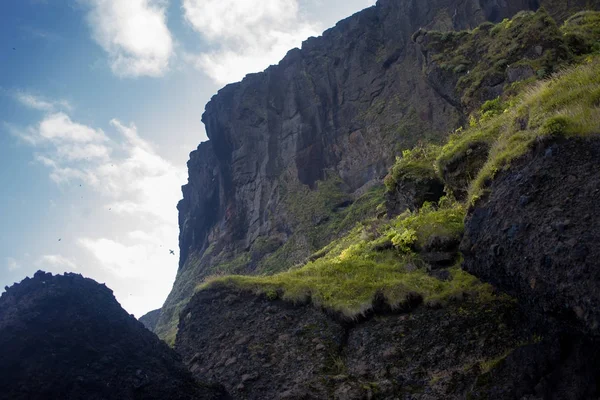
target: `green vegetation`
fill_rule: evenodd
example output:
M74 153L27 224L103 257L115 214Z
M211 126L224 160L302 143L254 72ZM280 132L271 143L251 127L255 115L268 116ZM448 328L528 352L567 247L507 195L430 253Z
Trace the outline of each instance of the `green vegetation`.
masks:
M162 326L158 325L156 327L156 334L170 346L173 347L175 344L176 337L178 329L179 318L180 312L184 309L188 302L187 300L178 303L172 308L173 318L169 319L167 324Z
M527 91L520 102L501 115L492 119L481 127L474 128L462 141L469 141L469 138L476 137L490 124L496 127L492 136L496 136L487 161L473 182L470 192L471 201L476 201L482 196L486 185L499 171L506 170L515 159L525 154L535 142L545 138L562 136L564 137L583 136L600 133L600 57L592 57L583 65L571 68L555 75L550 79L542 82Z
M567 43L574 53L579 55L591 53L596 53L600 52L600 13L591 11L584 11L578 13L567 19L561 28Z
M566 45L559 27L543 8L535 12L520 12L512 20L507 19L497 25L484 24L471 31L453 32L426 32L427 48L435 53L432 58L442 69L458 74L457 91L462 97L461 101L469 110L477 107L482 96L481 89L485 86L493 86L505 82L507 68L519 68L536 74L540 79L555 71L557 67L571 59L571 53Z
M371 221L358 225L344 237L332 243L323 250L321 258L308 263L304 266L271 276L240 276L218 277L211 279L199 288L224 286L242 288L273 297L273 293L287 301L300 302L311 301L314 305L339 312L350 319L370 311L376 296L382 296L392 308L401 308L412 298L419 295L426 301L444 302L458 292L471 291L489 294L490 288L456 266L450 269L452 280L441 281L427 274L426 269L416 267L424 265L415 249L426 242L433 235L461 235L463 227L464 210L460 204L445 200L437 207L427 205L417 213L405 213L389 223Z
M297 232L307 238L309 249L313 251L320 248L350 229L358 222L364 219L375 215L376 208L383 200L384 187L378 185L373 187L354 201L343 189L343 181L337 175L330 175L326 180L317 182L316 190L311 190L307 185L298 184L288 187L284 200L297 224Z
M435 168L435 161L439 154L441 147L436 145L430 144L426 145L421 143L411 150L404 150L401 157L397 157L395 164L390 170L384 181L386 187L388 191L392 192L400 181L406 179L414 181L424 181L438 178Z
M402 247L396 246L399 250L406 252L406 247L415 246L416 249L422 248L433 235L437 236L452 237L460 239L464 230L464 221L465 212L461 204L454 202L447 198L442 198L439 203L439 207L435 207L430 203L425 203L417 213L407 212L391 222L391 227L387 233L387 237L393 242L403 243ZM413 238L409 242L405 238Z
M474 150L478 148L489 149L495 140L499 135L501 130L506 122L505 115L501 114L496 117L487 117L480 121L472 117L472 127L466 131L461 128L453 134L449 136L448 141L441 149L435 162L437 171L441 173L446 170L448 165L455 163L459 161L468 155Z

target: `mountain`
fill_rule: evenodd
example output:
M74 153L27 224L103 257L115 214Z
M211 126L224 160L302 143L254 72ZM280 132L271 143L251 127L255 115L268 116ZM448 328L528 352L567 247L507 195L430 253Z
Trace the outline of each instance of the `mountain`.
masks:
M521 10L537 9L542 4L558 20L587 5L588 1L472 1L440 0L423 2L404 0L381 0L376 5L340 22L320 37L307 39L301 49L292 49L281 62L261 73L249 75L241 82L225 86L207 105L203 117L209 139L190 154L188 184L183 187L183 200L178 204L180 232L180 265L174 286L160 313L155 331L170 343L174 342L179 313L189 301L197 285L208 276L223 274L271 274L305 262L310 255L347 231L366 216L373 216L383 194L382 180L398 155L420 142L442 143L450 132L467 122L468 114L484 101L497 97L504 85L530 76L517 70L498 80L497 74L490 74L475 95L479 97L464 104L456 93L454 71L432 66L431 57L438 49L424 50L424 37L412 38L417 31L453 31L473 28L486 21L499 22ZM557 62L558 57L544 52L536 58L547 58L546 64ZM468 72L466 63L453 66ZM477 62L480 55L470 54L471 62ZM535 46L548 44L543 40Z

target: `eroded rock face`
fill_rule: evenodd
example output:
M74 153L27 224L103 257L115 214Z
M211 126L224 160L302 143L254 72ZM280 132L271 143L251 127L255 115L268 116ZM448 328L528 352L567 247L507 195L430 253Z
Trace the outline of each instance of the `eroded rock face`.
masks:
M598 245L600 238L600 173L598 168L600 157L600 140L596 137L588 139L575 139L541 143L533 152L514 162L509 171L501 174L491 183L489 199L478 203L467 218L465 235L461 247L464 257L464 269L514 295L533 312L548 318L553 317L567 326L595 336L600 333L600 249Z
M224 392L219 388L200 384L195 382L176 354L132 316L128 315L115 299L110 288L76 274L54 275L40 272L9 288L0 298L0 399L14 400L81 399L113 399L117 400L138 399L174 399L181 400L204 399L225 399Z
M280 301L273 301L247 293L221 289L213 289L198 293L182 313L175 350L181 354L194 376L206 381L222 382L236 399L317 399L328 398L328 389L322 380L324 376L338 368L336 356L345 338L343 326L328 318L325 314L306 306L296 306Z
M553 330L536 331L514 301L507 297L484 298L472 293L464 293L445 305L420 306L404 313L377 312L354 321L343 321L308 305L295 305L231 289L217 288L197 293L182 314L176 347L195 376L200 379L222 382L235 399L462 399L591 399L598 395L596 384L599 377L598 343L580 336L559 333Z

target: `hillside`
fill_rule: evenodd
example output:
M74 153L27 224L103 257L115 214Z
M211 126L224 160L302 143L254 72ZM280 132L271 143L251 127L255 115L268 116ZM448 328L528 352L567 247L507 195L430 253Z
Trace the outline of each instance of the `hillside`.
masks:
M362 211L359 223L296 266L279 273L212 276L197 287L191 302L182 310L176 346L198 379L210 379L212 375L240 398L421 398L531 398L586 399L598 396L598 321L596 236L597 214L593 198L597 192L600 120L598 94L600 87L600 13L578 12L559 25L545 10L521 13L498 24L484 24L472 30L450 33L421 29L411 37L423 58L422 74L432 85L442 82L437 89L465 115L464 124L442 141L421 140L414 148L403 151L385 178L385 195L378 194L369 214Z
M174 287L160 312L155 331L170 343L174 342L178 316L193 294L195 287L208 276L226 274L272 274L306 262L310 255L341 236L363 218L377 215L384 191L382 181L397 156L421 142L442 144L449 133L461 126L468 126L469 113L520 81L550 74L553 68L568 62L571 55L563 52L564 41L556 25L540 27L545 21L524 22L522 28L501 30L502 40L482 42L482 32L470 38L471 49L464 54L452 54L461 39L436 46L436 34L420 35L414 32L472 29L486 21L499 22L521 10L539 7L539 2L523 1L501 6L496 2L457 1L441 0L426 3L401 0L384 1L341 22L318 38L309 38L300 49L291 50L281 62L262 73L249 75L242 82L226 86L207 104L203 119L210 139L190 154L188 184L183 187L183 200L178 204L180 231L180 266ZM551 15L560 19L570 14L564 2L543 2ZM457 94L465 90L461 85L465 82L478 89L463 103ZM494 44L511 55L496 66ZM473 67L469 62L480 65L475 83L463 78ZM454 65L441 59L444 53L453 59L468 57L468 63ZM513 66L512 61L525 57L531 59L530 65ZM573 11L588 4L571 1L568 5ZM488 54L480 54L479 44Z

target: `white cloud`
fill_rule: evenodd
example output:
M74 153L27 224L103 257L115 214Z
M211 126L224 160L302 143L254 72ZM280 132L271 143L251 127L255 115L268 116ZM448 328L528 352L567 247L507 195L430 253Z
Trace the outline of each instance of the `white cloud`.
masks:
M86 197L94 203L101 202L101 207L77 201L77 206L87 206L97 211L84 223L94 229L78 228L73 240L77 245L61 250L62 255L44 255L31 264L55 272L74 269L100 281L105 280L125 307L139 316L151 308L157 308L168 294L177 270L178 256L169 254L169 249L178 249L178 224L176 204L181 199L181 185L186 182L187 172L184 165L176 166L159 155L154 145L143 138L134 124L124 124L114 118L106 131L77 122L65 113L47 114L38 124L23 129L7 124L15 135L27 138L25 142L35 148L34 160L48 169L51 180L67 188L82 185L81 190L92 190L95 195ZM78 259L87 256L85 264L81 265L75 262L74 253Z
M77 264L72 260L68 258L61 255L42 255L34 264L35 266L42 269L60 272L67 272L78 269Z
M97 178L93 172L83 164L79 164L75 162L87 162L88 166L95 162L107 162L110 158L112 151L110 140L101 129L93 129L83 124L72 121L68 115L61 112L46 115L37 125L22 129L4 122L4 127L13 135L19 138L29 145L33 145L39 150L35 155L34 160L52 169L50 176L53 181L60 184L77 180L89 180L96 183Z
M20 266L16 259L15 259L11 257L7 257L6 260L6 264L8 271L14 271L20 268Z
M64 100L52 101L43 98L43 97L26 92L22 91L17 91L13 93L13 97L21 104L27 107L35 110L44 111L50 112L51 111L63 109L68 110L72 110L72 107L69 102Z
M226 83L242 79L247 73L259 71L280 60L291 48L298 47L305 38L319 34L320 27L304 20L300 14L298 0L265 0L258 2L231 0L183 0L184 17L188 23L216 49L197 55L185 54L185 59L199 69L202 70L218 83Z
M90 7L87 18L94 39L109 55L112 70L115 75L122 77L129 77L148 76L155 77L162 76L168 69L170 59L173 53L173 40L170 32L166 24L166 5L164 1L156 0L79 0Z
M115 119L111 120L110 124L118 134L111 139L102 131L74 121L64 113L49 114L36 126L23 129L5 124L13 133L38 149L34 157L35 161L51 169L50 178L58 184L66 184L78 181L91 187L108 201L107 207L116 213L126 215L143 215L171 222L177 221L176 203L181 195L179 187L185 182L186 172L184 168L174 166L157 153L152 144L140 137L134 124L127 126ZM119 152L120 158L113 155Z
M94 142L102 142L107 140L107 138L102 130L98 129L93 129L89 127L72 121L69 116L64 113L60 112L48 116L43 119L39 125L39 136L44 139L65 142L85 143Z
M175 265L178 257L169 253L169 244L173 245L177 241L178 229L176 225L158 224L157 228L149 230L143 235L138 235L139 231L133 231L128 234L129 240L121 241L109 238L82 238L77 242L93 255L101 266L120 278L134 278L147 279L150 271L154 274L153 279L162 279L165 273L165 265Z

